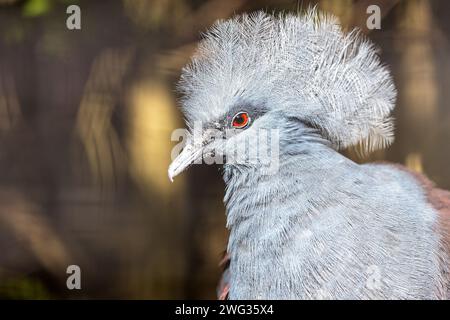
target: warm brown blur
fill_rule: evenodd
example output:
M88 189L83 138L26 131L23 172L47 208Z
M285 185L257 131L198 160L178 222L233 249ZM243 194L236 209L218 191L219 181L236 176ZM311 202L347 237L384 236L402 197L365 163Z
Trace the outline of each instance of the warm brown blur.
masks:
M224 187L218 166L194 166L170 184L167 173L173 142L169 139L173 130L183 126L182 116L177 108L175 86L181 68L188 60L200 38L200 33L217 19L241 12L250 12L258 9L299 11L310 3L339 15L345 27L360 26L380 48L383 61L391 67L399 93L396 111L396 142L388 150L376 153L369 159L357 159L352 150L346 153L357 161L384 160L398 162L425 173L441 187L450 189L450 2L446 0L323 0L319 1L261 0L116 0L112 1L0 0L0 298L213 298L220 271L217 266L227 241L223 197ZM366 7L371 4L381 5L383 18L380 30L369 31L365 26ZM82 290L68 290L66 286L66 267L73 264L80 266L82 274ZM66 7L72 3L80 5L82 30L66 29Z

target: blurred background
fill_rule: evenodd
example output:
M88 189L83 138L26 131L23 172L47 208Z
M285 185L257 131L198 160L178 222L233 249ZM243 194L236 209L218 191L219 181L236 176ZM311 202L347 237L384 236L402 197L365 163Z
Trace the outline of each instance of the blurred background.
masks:
M417 171L424 172L441 187L450 189L450 19L450 2L446 0L325 0L318 1L276 0L251 1L247 0L96 0L74 1L52 0L0 0L0 298L115 298L150 299L215 298L215 287L220 274L218 264L227 241L223 199L224 186L217 166L195 166L172 183L166 178L171 149L176 143L170 141L171 131L184 125L176 101L175 85L182 67L189 59L203 31L217 19L229 17L235 13L264 9L270 11L296 11L311 4L337 15L346 29L358 26L379 46L383 61L391 67L399 93L396 111L396 141L389 149L360 160L351 149L344 152L357 161L387 160L402 163ZM380 30L366 30L366 8L372 4L379 4L383 18ZM68 290L66 286L66 267L74 263L81 268L81 290ZM68 30L66 9L72 3L81 7L81 30Z

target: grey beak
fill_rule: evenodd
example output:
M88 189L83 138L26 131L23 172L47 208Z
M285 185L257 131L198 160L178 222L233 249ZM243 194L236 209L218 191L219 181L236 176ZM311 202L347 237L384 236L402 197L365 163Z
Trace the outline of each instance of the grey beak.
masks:
M196 146L190 141L184 148L180 154L176 157L170 165L168 169L168 177L172 183L174 178L175 177L186 169L197 160L202 157L203 149L201 146Z

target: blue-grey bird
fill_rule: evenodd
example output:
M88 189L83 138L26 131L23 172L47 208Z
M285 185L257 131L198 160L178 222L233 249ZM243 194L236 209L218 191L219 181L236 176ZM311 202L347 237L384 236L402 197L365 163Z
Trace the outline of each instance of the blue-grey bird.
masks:
M382 64L373 44L355 31L345 34L334 17L312 9L301 15L288 14L272 15L262 12L241 15L215 24L204 36L191 62L183 69L179 87L182 96L181 103L189 131L184 149L171 164L168 172L171 179L192 164L223 159L223 174L226 185L225 198L227 223L230 233L227 251L229 256L225 293L231 299L449 299L449 252L446 240L450 215L450 193L434 188L426 179L398 166L386 164L358 164L338 153L340 149L356 145L365 152L387 147L393 141L393 128L391 114L395 104L396 90L388 68Z

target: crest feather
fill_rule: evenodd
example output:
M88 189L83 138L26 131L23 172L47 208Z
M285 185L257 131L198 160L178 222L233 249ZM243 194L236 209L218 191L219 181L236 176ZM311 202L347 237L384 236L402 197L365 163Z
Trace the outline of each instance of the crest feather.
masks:
M218 22L207 32L190 64L183 69L179 87L183 95L182 102L184 112L188 121L203 120L219 115L230 105L243 98L263 103L270 109L278 109L314 125L337 148L361 145L366 152L386 147L393 141L393 126L390 114L395 105L396 89L388 69L381 64L377 51L371 42L356 31L345 34L334 16L309 9L304 15L282 14L275 16L262 12L237 16L228 20Z

